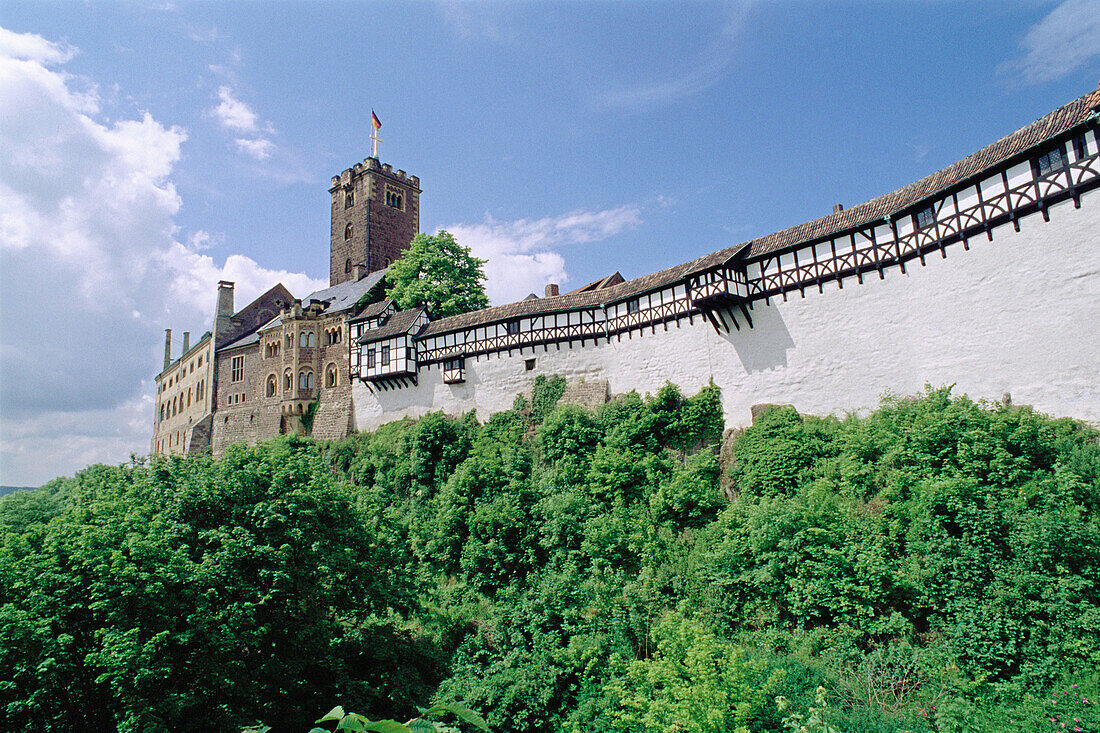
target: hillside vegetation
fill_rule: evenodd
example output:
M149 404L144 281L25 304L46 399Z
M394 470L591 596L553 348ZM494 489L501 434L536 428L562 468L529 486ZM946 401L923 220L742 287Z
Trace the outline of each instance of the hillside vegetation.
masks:
M593 412L556 404L564 382L540 380L531 399L482 423L433 414L326 445L295 437L230 450L224 458L159 459L114 467L100 466L0 500L0 729L15 731L232 731L256 722L303 733L336 703L378 719L415 717L417 704L461 702L483 714L493 732L683 731L882 731L1098 731L1100 723L1100 449L1094 429L1016 408L979 404L939 388L911 398L890 398L867 417L802 418L789 408L770 409L718 459L723 426L717 388L684 399L672 385L645 399L631 393Z

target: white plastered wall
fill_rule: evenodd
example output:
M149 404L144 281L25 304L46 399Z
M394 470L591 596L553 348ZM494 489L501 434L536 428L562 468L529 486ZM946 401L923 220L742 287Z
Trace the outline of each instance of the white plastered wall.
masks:
M836 282L777 299L753 304L753 325L721 335L702 317L625 336L607 343L539 348L467 359L465 384L443 385L439 364L419 371L419 385L371 393L361 382L353 385L357 428L364 431L398 418L439 410L455 415L475 408L481 418L510 407L517 393L529 392L535 376L559 374L569 379L608 379L611 392L654 392L669 380L691 395L712 378L722 390L727 427L750 423L750 405L767 402L792 403L803 413L826 414L873 408L883 393L911 394L931 385L955 384L955 393L998 401L1007 391L1015 404L1027 404L1054 416L1070 416L1100 424L1100 190L1083 195L1080 210L1070 200L1052 207L1048 223L1037 213L1021 220L1018 234L1010 224L995 229L992 243L982 236L971 239L969 252L960 243L948 246L946 260L937 253L907 263L905 274L897 267L865 275L861 286L853 275L839 289ZM524 362L534 357L536 368L527 372Z

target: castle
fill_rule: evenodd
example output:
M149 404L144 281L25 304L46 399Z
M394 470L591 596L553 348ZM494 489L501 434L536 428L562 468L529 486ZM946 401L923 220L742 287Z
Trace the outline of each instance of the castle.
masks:
M158 378L153 452L188 453L300 430L329 439L431 411L459 414L476 408L480 417L511 407L515 394L529 392L537 375L561 374L569 380L566 398L594 404L631 389L654 392L669 380L690 392L711 381L720 387L728 425L747 425L754 403L789 402L805 412L827 414L874 406L883 392L912 393L927 383L949 383L972 396L1025 402L1044 412L1100 421L1100 87L949 167L868 202L638 278L625 281L617 274L563 295L549 284L544 296L437 320L422 308L398 312L378 287L384 270L419 231L419 180L370 158L331 180L330 287L296 301L280 284L234 314L231 283L220 283L213 329L174 361L167 333L164 370Z

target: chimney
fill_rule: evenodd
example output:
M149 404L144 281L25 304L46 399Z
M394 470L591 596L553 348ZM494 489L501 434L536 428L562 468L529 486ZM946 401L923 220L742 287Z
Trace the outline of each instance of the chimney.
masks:
M190 346L190 332L184 332L183 337L182 354L186 354L189 350Z
M548 298L550 297L554 297L559 295L559 288L558 284L554 283L550 283L545 286L544 296Z
M228 332L233 311L234 293L234 283L229 281L219 281L218 286L217 300L213 331L213 342L215 348L221 346Z
M362 264L355 264L352 269L353 281L357 282L361 279L366 275L366 267Z
M218 295L216 315L232 315L233 311L234 297L234 283L230 281L219 281L218 286Z
M165 329L164 366L163 364L163 369L167 369L171 363L171 329Z
M841 212L843 209L843 205L838 203L833 205L833 209L832 210L834 214Z

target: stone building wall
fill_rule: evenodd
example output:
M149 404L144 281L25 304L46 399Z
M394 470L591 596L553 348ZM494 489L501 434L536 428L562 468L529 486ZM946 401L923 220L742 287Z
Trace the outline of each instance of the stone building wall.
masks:
M209 444L202 441L208 433L202 430L194 434L194 427L210 413L213 369L211 358L210 337L206 336L177 359L155 379L156 389L156 400L154 406L154 426L151 448L151 453L183 455L203 450Z
M368 157L363 163L359 163L332 179L330 230L330 286L352 279L355 265L366 265L368 272L382 269L397 259L419 231L419 179ZM401 207L387 205L387 187L401 195ZM348 238L347 224L352 227Z
M753 403L792 403L803 413L826 414L873 408L884 393L914 394L925 385L955 384L955 392L995 400L1010 392L1013 400L1054 415L1074 416L1100 425L1100 245L1100 189L1082 194L1080 210L1070 199L1049 207L1049 223L1037 213L1021 219L1018 233L1010 223L993 229L993 240L971 239L968 250L956 243L921 263L912 260L903 272L896 267L839 288L836 283L753 304L753 327L720 334L701 316L668 324L668 329L637 331L598 345L554 344L466 359L466 382L444 385L439 364L420 369L416 386L378 391L358 382L353 387L357 429L369 430L389 421L438 410L457 415L475 408L481 418L510 408L516 394L530 392L535 376L559 374L572 381L607 380L611 392L655 392L668 381L693 394L712 378L721 389L727 427L749 425Z

